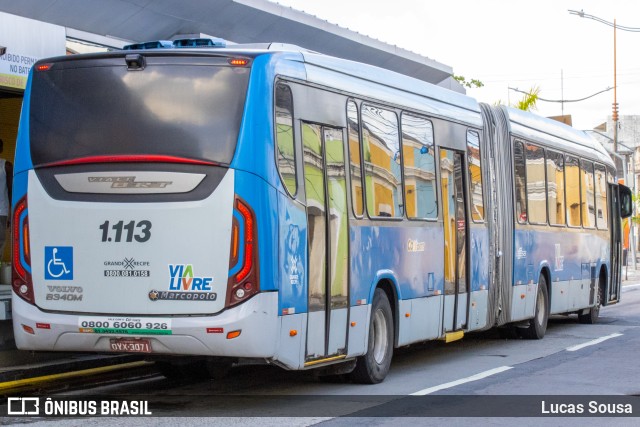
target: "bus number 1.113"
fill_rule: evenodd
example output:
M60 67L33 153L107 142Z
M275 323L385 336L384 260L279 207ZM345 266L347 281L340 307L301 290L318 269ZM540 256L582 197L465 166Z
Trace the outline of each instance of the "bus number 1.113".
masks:
M151 235L150 230L152 226L151 222L147 220L143 220L138 222L134 221L130 221L125 224L124 221L120 221L110 226L110 222L108 220L99 226L99 229L102 230L102 242L121 242L123 235L123 229L126 233L126 242L132 242L134 238L138 242L142 243L148 241Z

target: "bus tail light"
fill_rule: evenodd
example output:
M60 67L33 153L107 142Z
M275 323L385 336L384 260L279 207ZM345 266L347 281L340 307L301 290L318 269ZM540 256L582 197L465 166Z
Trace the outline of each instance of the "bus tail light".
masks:
M15 293L23 299L31 304L35 304L30 262L30 249L29 226L27 203L27 199L25 195L16 205L14 209L12 221L12 281L12 286Z
M254 212L243 200L236 196L234 205L230 254L230 268L226 299L226 307L230 307L248 299L259 291L259 278L257 236L257 226Z

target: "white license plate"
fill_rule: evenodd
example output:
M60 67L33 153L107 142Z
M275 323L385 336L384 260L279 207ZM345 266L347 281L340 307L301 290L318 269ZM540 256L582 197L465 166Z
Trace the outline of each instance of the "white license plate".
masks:
M110 339L110 346L111 350L115 352L138 353L151 353L152 351L151 344L149 339L141 339L121 338L119 339Z

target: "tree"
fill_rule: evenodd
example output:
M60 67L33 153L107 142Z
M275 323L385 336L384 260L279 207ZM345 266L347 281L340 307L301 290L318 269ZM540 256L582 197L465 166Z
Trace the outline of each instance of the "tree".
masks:
M528 111L537 110L537 102L539 97L540 89L538 86L533 86L529 91L524 94L523 98L511 106L521 110Z
M453 75L452 77L459 83L464 86L468 88L479 88L484 86L484 84L480 81L476 79L472 79L468 80L463 76L457 75L459 76Z

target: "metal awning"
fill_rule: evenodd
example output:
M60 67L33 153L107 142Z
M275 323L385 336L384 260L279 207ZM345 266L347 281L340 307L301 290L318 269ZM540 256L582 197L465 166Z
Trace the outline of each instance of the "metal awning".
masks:
M54 24L89 33L132 41L144 41L170 38L179 34L207 34L238 43L279 42L293 44L322 53L378 66L435 84L450 85L445 83L453 73L452 68L434 60L338 26L308 14L264 0L18 0L0 0L0 11Z

